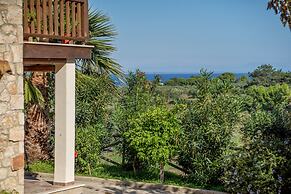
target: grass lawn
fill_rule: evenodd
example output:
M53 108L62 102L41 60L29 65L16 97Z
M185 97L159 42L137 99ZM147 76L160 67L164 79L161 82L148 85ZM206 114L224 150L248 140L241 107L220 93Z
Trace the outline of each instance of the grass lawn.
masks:
M115 179L122 180L143 182L150 183L159 183L159 170L157 169L139 171L136 175L133 171L128 171L123 169L122 167L103 160L99 163L98 168L93 170L91 175L87 174L83 174L77 173L77 175L86 176L90 176L108 179ZM182 172L166 164L165 169L165 180L164 184L195 188L207 189L219 191L223 191L223 187L219 185L217 186L211 185L207 186L203 186L190 182L184 177ZM28 170L32 172L36 172L53 173L54 169L52 162L44 161L39 161L32 164L30 164ZM117 154L113 152L108 152L103 154L106 157L118 163L121 163L121 157Z

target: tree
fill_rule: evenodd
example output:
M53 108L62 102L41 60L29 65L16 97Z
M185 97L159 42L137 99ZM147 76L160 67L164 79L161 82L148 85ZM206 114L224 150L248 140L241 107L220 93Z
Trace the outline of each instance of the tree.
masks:
M162 81L161 75L158 74L154 76L153 84L157 85L161 85L161 81Z
M226 73L223 73L217 77L223 81L235 82L236 81L236 77L235 74L228 72L224 72Z
M232 92L232 88L228 82L224 82L219 79L211 79L212 74L201 70L201 75L193 87L192 98L188 103L186 113L182 120L183 126L183 137L179 152L179 156L178 160L180 165L187 171L190 179L194 182L203 185L219 183L219 177L221 176L223 159L223 154L224 152L230 144L232 136L239 124L241 109L241 99Z
M127 84L122 93L122 97L116 106L115 111L113 117L113 121L115 124L118 134L122 137L122 134L130 129L129 126L130 121L136 114L140 114L147 111L149 108L154 107L162 103L162 101L155 91L155 85L151 82L146 79L145 73L138 70L134 73L130 72L126 79ZM128 146L128 142L126 142L124 138L121 137L122 144L122 166L128 169L133 169L135 173L135 171L141 169L143 166L142 161L138 160L136 156L136 152L132 148Z
M271 0L268 2L268 6L267 9L273 9L275 12L275 14L280 14L280 18L282 23L284 26L288 25L291 31L291 0Z
M238 144L231 147L223 163L224 169L224 182L227 190L233 193L290 193L291 189L291 119L290 115L291 91L287 84L283 85L277 85L268 87L256 86L247 91L248 95L253 99L253 109L249 111L243 124L240 133Z
M158 164L160 167L160 181L164 183L164 167L171 157L177 148L177 144L179 136L181 129L180 122L174 113L165 108L161 108L157 107L149 110L143 113L138 115L130 120L130 126L129 130L124 133L124 137L129 144L129 146L135 150L139 159L147 162L154 165Z
M247 95L249 95L252 99L252 104L249 106L254 110L258 109L271 110L275 107L284 103L288 104L289 100L291 103L291 91L288 85L284 84L280 85L278 84L273 86L268 87L260 86L255 86L249 87L246 91Z
M122 79L124 75L121 69L121 65L114 60L109 55L117 49L112 45L112 42L117 33L114 27L110 22L110 18L101 12L96 10L94 10L89 12L89 30L90 38L87 44L95 46L92 50L92 55L91 59L82 59L78 60L78 65L82 73L90 75L95 75L106 74L108 75L113 74L118 78Z
M48 159L52 157L50 142L50 138L51 132L50 128L49 113L50 108L49 103L48 96L48 78L47 73L41 72L35 72L28 74L24 75L24 85L25 107L26 108L25 115L25 146L26 162L32 162L38 160L43 160Z
M101 75L97 77L90 76L82 74L81 72L77 71L76 74L76 126L79 128L89 126L94 126L97 124L103 124L105 127L107 124L109 119L108 119L110 112L108 108L111 104L113 100L112 99L117 96L116 90L112 85L110 79L107 75Z
M93 171L97 168L100 163L100 157L104 141L103 141L105 137L109 136L106 131L104 125L100 124L97 124L93 125L89 125L81 128L77 128L76 131L76 151L77 155L76 160L76 165L75 165L77 173L83 173L87 174L92 175L92 171Z
M267 86L274 85L280 83L280 84L285 83L290 84L291 82L291 73L289 72L284 72L273 67L273 66L269 64L265 64L256 68L253 72L249 73L249 74L252 79L249 84L252 85L258 85Z

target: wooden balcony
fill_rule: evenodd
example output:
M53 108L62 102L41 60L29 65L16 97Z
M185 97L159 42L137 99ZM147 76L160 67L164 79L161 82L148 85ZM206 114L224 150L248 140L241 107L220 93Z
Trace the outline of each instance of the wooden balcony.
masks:
M38 69L40 65L48 65L55 64L60 61L70 60L78 58L90 58L92 47L85 45L89 37L88 1L89 0L23 0L23 16L24 50L24 61L25 69L29 70L33 66L38 65Z
M88 0L24 0L23 16L24 30L24 37L27 41L30 37L34 38L38 38L38 40L58 41L64 41L69 40L85 42L88 37L89 32L88 23Z

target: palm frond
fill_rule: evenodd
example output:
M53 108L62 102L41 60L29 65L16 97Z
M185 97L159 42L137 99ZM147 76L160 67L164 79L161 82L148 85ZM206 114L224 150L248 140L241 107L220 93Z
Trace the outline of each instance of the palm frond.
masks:
M122 70L121 65L109 56L116 50L112 43L117 33L114 26L110 23L110 18L104 14L100 11L94 10L89 10L89 24L90 38L88 42L89 45L93 45L92 54L91 59L82 59L78 60L77 64L82 73L93 75L94 74L104 74L113 75L117 77L118 79L123 80L124 78L124 74Z
M37 104L41 106L42 107L44 106L44 102L45 102L44 98L40 90L35 86L32 83L29 79L25 78L24 79L24 100L25 104Z

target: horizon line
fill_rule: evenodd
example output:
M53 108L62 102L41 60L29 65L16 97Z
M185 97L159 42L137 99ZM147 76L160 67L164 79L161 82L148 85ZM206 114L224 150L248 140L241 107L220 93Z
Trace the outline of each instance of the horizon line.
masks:
M189 72L191 73L187 72L152 72L140 71L145 73L148 74L200 74L200 72ZM223 72L211 72L214 74L228 73L239 74L248 74L251 72L236 72L227 71ZM131 72L136 72L134 71L128 71L124 74L129 74Z

